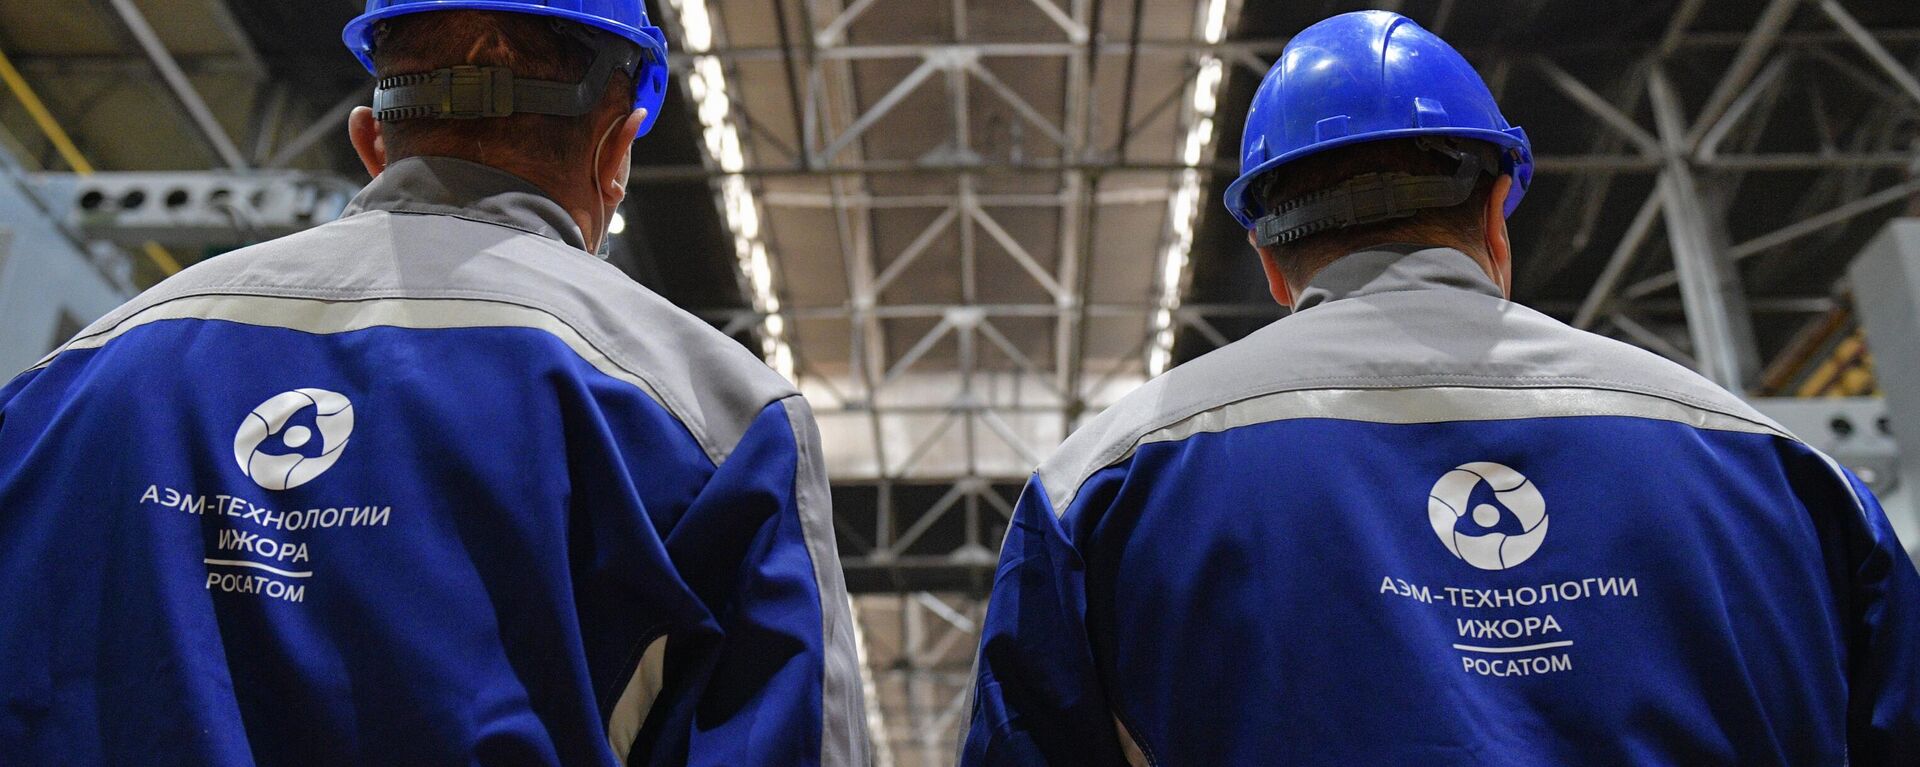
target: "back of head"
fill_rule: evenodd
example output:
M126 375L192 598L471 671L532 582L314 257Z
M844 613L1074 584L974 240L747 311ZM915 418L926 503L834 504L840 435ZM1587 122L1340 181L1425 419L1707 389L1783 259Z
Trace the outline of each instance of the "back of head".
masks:
M507 68L517 78L571 83L582 81L594 61L594 51L580 40L586 32L571 22L522 13L452 10L402 16L381 21L376 29L372 57L376 75L381 78L423 73L463 65ZM615 71L594 109L577 117L522 113L481 119L414 119L385 123L382 132L389 162L413 156L448 156L481 163L512 172L542 186L556 185L588 166L600 138L595 129L613 122L634 106L635 80L624 71Z
M1484 213L1496 177L1481 172L1465 201L1449 207L1420 209L1409 216L1325 230L1271 247L1282 273L1294 284L1303 285L1313 274L1343 256L1376 245L1391 243L1453 248L1474 256L1486 256ZM1407 176L1446 177L1453 175L1461 162L1413 138L1380 140L1338 147L1302 158L1253 180L1255 197L1267 211L1281 211L1288 203L1337 188L1348 181L1369 174L1403 174ZM1457 152L1473 154L1480 168L1499 168L1499 148L1485 142L1457 140L1450 142Z
M1386 11L1358 11L1332 16L1296 34L1261 83L1250 106L1241 149L1242 174L1226 189L1226 207L1263 247L1274 248L1282 275L1295 284L1332 260L1367 245L1398 241L1454 247L1473 253L1482 249L1487 201L1499 175L1513 179L1500 211L1510 216L1531 183L1531 147L1524 131L1508 122L1472 65L1442 39L1402 15Z

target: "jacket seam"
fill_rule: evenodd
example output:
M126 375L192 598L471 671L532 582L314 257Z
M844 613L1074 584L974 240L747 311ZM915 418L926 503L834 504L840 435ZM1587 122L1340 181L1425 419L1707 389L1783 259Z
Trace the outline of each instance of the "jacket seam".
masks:
M1087 464L1089 470L1077 477L1064 503L1068 506L1079 496L1082 486L1094 475L1122 461L1137 449L1147 435L1190 420L1202 414L1260 397L1309 391L1355 391L1441 388L1452 382L1515 381L1512 377L1468 374L1373 376L1367 380L1385 382L1374 386L1320 387L1314 383L1355 381L1355 376L1341 376L1304 379L1279 389L1262 386L1244 387L1221 399L1199 407L1180 411L1178 416L1152 421L1150 426L1130 431L1128 439L1098 453L1096 460ZM1502 386L1481 385L1473 388L1518 390L1553 388L1581 388L1654 397L1755 425L1776 432L1773 426L1705 404L1686 395L1651 386L1641 387L1599 379L1568 377L1535 377L1524 379L1524 383ZM1417 381L1423 383L1410 386L1387 385L1393 381ZM1052 510L1057 517L1067 509L1057 505Z
M67 344L108 335L145 313L170 303L193 298L223 296L332 300L341 303L356 303L398 298L418 300L477 300L513 306L553 317L582 338L589 346L624 372L645 383L642 392L657 398L660 404L683 425L715 466L722 464L737 445L722 447L712 443L704 422L690 418L687 414L694 411L655 379L621 356L617 356L604 339L584 328L567 312L528 302L523 297L504 292L469 289L444 289L424 293L390 289L373 290L315 287L291 287L266 283L226 282L182 292L142 307L97 332L77 337ZM760 404L760 408L794 395L786 392L782 397ZM45 365L65 351L66 346L48 358Z

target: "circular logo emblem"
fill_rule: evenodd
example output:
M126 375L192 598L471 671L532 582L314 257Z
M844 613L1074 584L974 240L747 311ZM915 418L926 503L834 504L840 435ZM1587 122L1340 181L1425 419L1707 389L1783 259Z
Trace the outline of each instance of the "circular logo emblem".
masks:
M1548 517L1540 491L1522 473L1504 465L1487 461L1463 464L1442 476L1434 485L1429 496L1429 518L1434 532L1451 553L1474 567L1487 570L1504 570L1528 560L1540 547L1548 530ZM1476 504L1476 492L1483 484L1489 489Z
M274 396L258 406L244 419L235 436L234 456L242 471L263 488L270 490L287 490L305 484L331 468L339 458L352 432L355 418L350 401L341 394L316 388L303 388Z

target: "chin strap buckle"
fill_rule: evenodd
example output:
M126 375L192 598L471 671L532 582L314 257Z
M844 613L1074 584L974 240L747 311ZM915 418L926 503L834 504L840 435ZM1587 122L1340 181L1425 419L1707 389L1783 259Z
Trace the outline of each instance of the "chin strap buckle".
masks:
M470 119L505 116L514 114L514 74L504 67L485 67L462 65L443 70L447 78L446 98L442 105L443 114L455 119Z

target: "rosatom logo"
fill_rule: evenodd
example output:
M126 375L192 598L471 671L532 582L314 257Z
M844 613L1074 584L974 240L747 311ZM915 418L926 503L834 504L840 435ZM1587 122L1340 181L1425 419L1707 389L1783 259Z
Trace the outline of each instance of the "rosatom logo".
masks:
M342 394L315 388L303 388L274 396L258 406L244 419L235 436L234 455L241 469L260 486L269 490L286 490L305 484L326 471L337 462L353 430L354 414L350 401ZM301 424L287 425L295 416L308 409L314 410L312 429ZM317 445L313 432L316 427L319 433Z
M1443 544L1457 557L1475 567L1487 570L1501 570L1516 566L1530 558L1540 548L1548 529L1548 519L1543 498L1534 484L1518 471L1498 463L1475 462L1461 465L1442 476L1433 486L1428 503L1430 523ZM1472 504L1474 492L1481 483L1485 483L1499 503L1505 506L1510 516L1491 503Z

